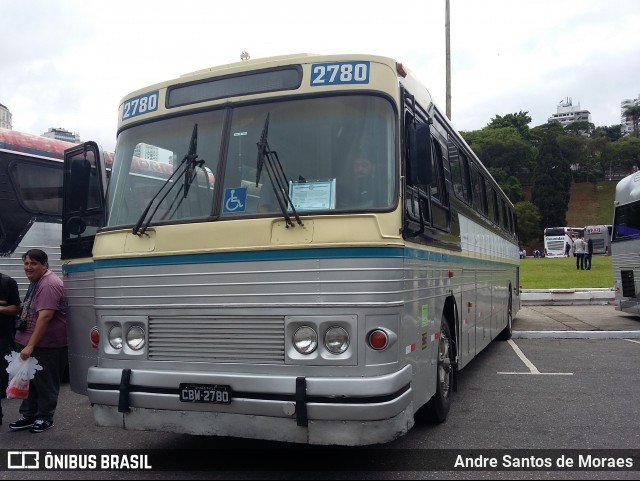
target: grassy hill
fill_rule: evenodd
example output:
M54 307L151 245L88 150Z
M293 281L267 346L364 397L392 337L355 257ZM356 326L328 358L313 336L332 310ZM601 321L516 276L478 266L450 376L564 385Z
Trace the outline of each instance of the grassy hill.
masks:
M574 258L544 259L527 258L521 262L521 286L526 289L571 288L579 288L612 287L613 283L612 257L594 256L592 262L593 269L589 271L576 271ZM588 183L576 183L572 184L568 209L566 217L568 226L583 227L587 225L613 224L613 206L617 181L604 181L596 184ZM534 248L544 249L541 241L526 247L530 256Z
M602 181L595 184L589 183L573 183L570 192L570 200L566 216L567 226L582 227L589 225L607 225L613 223L613 205L615 197L615 189L618 181ZM524 246L530 254L534 249L543 250L542 231L540 233L540 240ZM527 200L530 200L530 188L524 188Z
M567 215L567 225L571 226L582 227L588 225L609 224L613 224L613 208L615 196L615 188L618 181L604 181L596 184L588 183L576 183L572 184Z

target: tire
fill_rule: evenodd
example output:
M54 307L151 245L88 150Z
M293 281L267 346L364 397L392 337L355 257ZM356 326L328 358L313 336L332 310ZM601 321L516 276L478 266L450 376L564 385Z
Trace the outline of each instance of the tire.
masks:
M438 341L438 355L436 385L436 391L432 397L422 409L419 416L420 420L424 420L438 424L445 422L450 408L454 373L452 341L448 324L444 318L441 322L440 333Z
M509 297L507 317L507 325L500 333L497 338L502 341L506 341L512 338L512 326L513 322L512 307L512 297L510 293Z

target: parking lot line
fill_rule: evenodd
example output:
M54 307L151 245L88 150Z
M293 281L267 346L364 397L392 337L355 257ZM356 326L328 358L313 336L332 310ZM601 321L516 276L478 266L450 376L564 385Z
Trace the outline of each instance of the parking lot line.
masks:
M528 368L529 368L530 372L499 372L496 374L509 375L569 375L573 375L573 373L541 373L537 368L524 354L512 339L507 341L511 347L512 347L516 354Z

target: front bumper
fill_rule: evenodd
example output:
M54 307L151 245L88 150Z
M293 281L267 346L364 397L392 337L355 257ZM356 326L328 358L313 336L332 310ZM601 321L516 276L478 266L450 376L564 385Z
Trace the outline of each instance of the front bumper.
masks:
M413 424L413 395L411 387L412 369L409 365L399 371L381 376L353 378L325 378L245 374L128 370L90 367L88 377L89 387L88 392L97 424L136 430L151 430L206 435L231 436L315 444L361 445L387 442L405 433ZM189 403L179 401L179 383L222 384L232 386L232 401L228 404Z

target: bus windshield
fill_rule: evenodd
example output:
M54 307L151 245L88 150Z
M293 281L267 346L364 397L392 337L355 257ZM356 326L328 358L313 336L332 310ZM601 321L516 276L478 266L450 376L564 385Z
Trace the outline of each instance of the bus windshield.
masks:
M387 100L376 96L351 95L287 101L239 107L232 110L228 130L224 126L225 112L221 110L167 119L130 128L121 132L118 138L110 191L108 226L133 226L164 184L178 182L175 188L164 187L170 193L157 196L151 209L152 224L173 223L186 221L282 214L276 195L277 189L286 189L293 205L298 212L356 211L366 209L384 210L393 207L395 192L395 124L393 108ZM274 185L267 165L258 176L258 147L268 114L269 118L268 137L269 149L277 156L286 177L286 185ZM189 191L181 188L182 176L175 174L188 150L195 124L198 128L197 145L197 158L201 163ZM213 180L217 170L222 170L222 178ZM217 194L221 202L214 203Z

